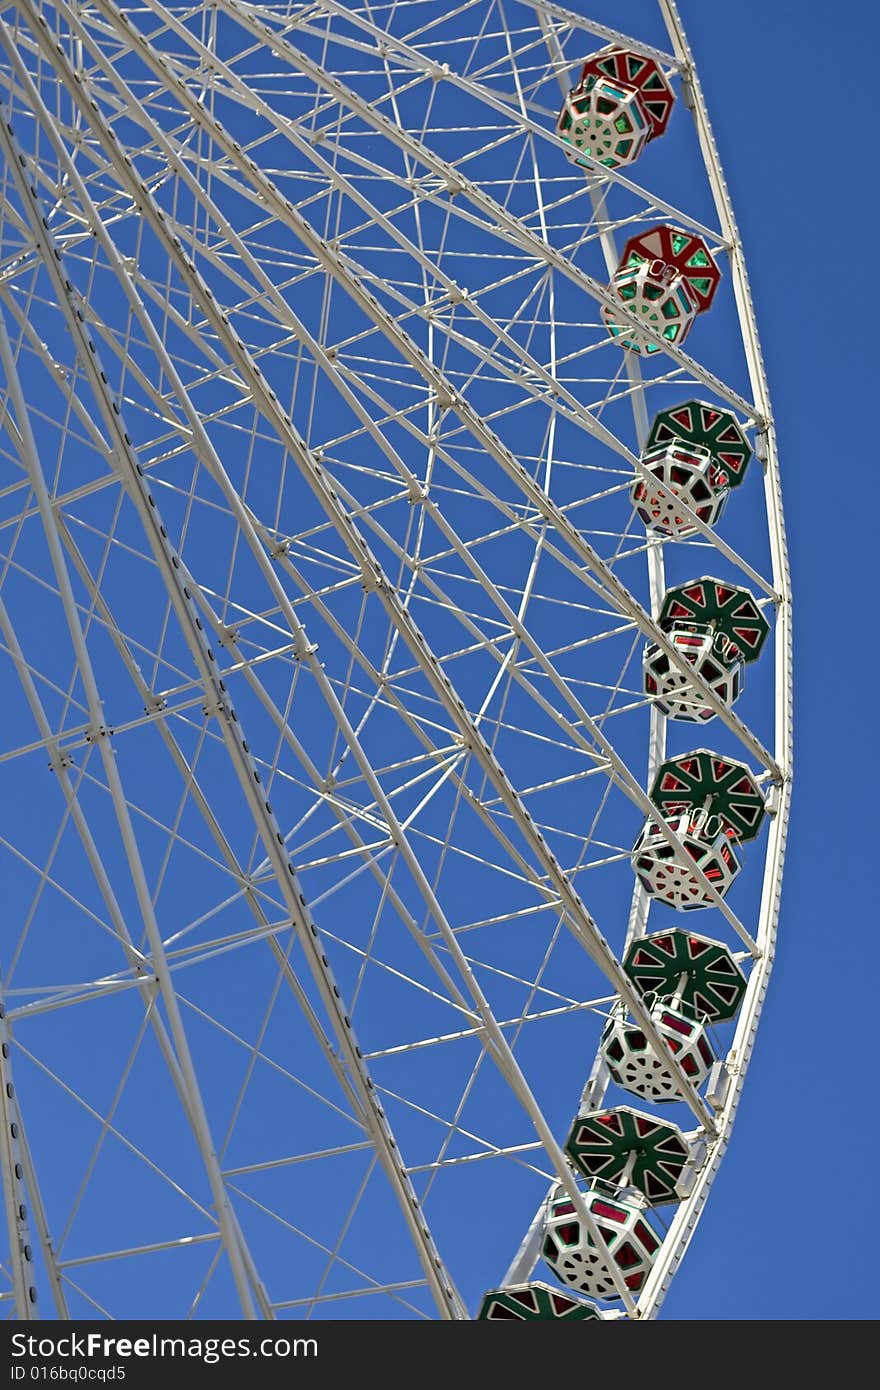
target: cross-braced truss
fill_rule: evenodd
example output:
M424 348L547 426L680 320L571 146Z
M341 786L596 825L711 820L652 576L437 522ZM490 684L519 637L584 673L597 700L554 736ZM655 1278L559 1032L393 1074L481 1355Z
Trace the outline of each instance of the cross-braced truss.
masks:
M735 225L674 5L645 6L626 35L543 0L391 0L186 4L18 0L0 5L0 579L3 1143L0 1147L9 1240L0 1295L11 1316L468 1317L505 1272L527 1278L537 1256L538 1208L558 1180L590 1223L562 1145L581 1098L600 1104L610 1079L595 1054L602 1023L623 1001L684 1098L669 1113L705 1143L690 1195L658 1224L664 1248L638 1299L616 1278L622 1314L653 1316L685 1248L728 1136L770 966L784 840L789 739L787 582L771 420ZM658 761L691 745L690 725L667 724L645 694L640 661L647 640L683 663L655 622L665 587L705 573L747 586L776 628L776 643L734 712L707 688L713 747L747 763L775 813L728 901L703 880L714 905L699 916L751 972L739 1023L714 1030L732 1082L713 1108L688 1082L619 961L633 935L674 920L635 884L630 858ZM751 430L759 460L715 531L696 518L685 541L646 531L629 496L652 415L693 397L720 405ZM687 343L639 359L610 339L601 313L623 241L660 221L699 233L725 272L716 305ZM633 171L571 164L554 124L583 58L609 42L656 59L680 99L671 125ZM689 863L676 833L663 829L677 863Z

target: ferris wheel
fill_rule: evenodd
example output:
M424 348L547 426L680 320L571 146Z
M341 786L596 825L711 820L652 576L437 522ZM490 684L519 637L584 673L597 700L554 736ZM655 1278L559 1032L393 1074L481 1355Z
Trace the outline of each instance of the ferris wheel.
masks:
M0 1155L6 1219L0 1299L10 1318L655 1318L694 1230L730 1136L772 963L787 819L791 732L788 574L772 418L740 241L693 63L673 1L566 8L546 0L319 0L186 4L11 0L0 11L2 199L0 203L0 677L2 681Z

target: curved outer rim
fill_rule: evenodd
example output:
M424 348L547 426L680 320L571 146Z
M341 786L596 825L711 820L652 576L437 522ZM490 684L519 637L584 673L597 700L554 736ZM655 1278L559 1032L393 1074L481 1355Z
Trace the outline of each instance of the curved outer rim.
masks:
M674 0L659 0L673 50L680 65L685 103L691 108L722 232L729 245L730 269L754 402L767 427L756 435L756 452L763 468L774 587L779 597L775 628L775 759L783 774L773 793L776 803L770 823L757 934L760 957L754 961L727 1063L730 1081L724 1104L718 1110L718 1135L710 1142L707 1160L688 1198L680 1206L637 1304L641 1318L655 1318L692 1238L729 1139L751 1055L774 958L791 786L792 752L792 658L790 582L775 435L767 383L741 241L691 53Z
M776 804L770 827L757 938L758 949L728 1062L732 1075L727 1097L717 1114L718 1130L690 1196L679 1207L657 1260L637 1304L630 1308L630 1317L655 1317L694 1231L731 1130L773 960L790 784L791 728L791 647L788 573L774 437L768 394L741 247L718 157L689 52L673 0L659 0L684 88L685 103L692 109L724 241L729 249L730 267L759 427L758 451L764 470L774 588L779 597L776 627L775 760L782 774L774 793ZM619 36L543 0L523 0L540 16L566 19L611 41ZM644 906L636 895L631 925L638 933L644 930ZM658 755L664 721L654 721L652 758ZM662 592L661 570L652 575L654 596Z
M655 1319L694 1233L729 1140L752 1051L774 959L792 775L792 650L790 582L775 434L768 387L741 240L694 63L675 0L657 0L669 35L672 63L681 81L684 104L691 110L729 264L756 419L756 454L764 473L765 499L776 611L774 646L774 759L779 775L774 777L769 806L771 815L753 962L732 1045L724 1061L726 1072L723 1100L717 1107L715 1133L700 1136L706 1141L705 1157L688 1196L681 1202L631 1316ZM533 10L548 35L552 32L545 21L552 18L600 34L602 28L549 0L519 0ZM505 1277L519 1276L534 1259L540 1227L540 1214L536 1215ZM607 1072L598 1055L583 1098L590 1108L601 1107L607 1084ZM647 923L647 903L635 892L627 942L644 933ZM663 745L664 720L653 720L647 771L650 779ZM631 37L607 32L608 41L634 45ZM637 393L634 399L637 430L645 411ZM567 88L560 50L560 83ZM652 590L657 593L657 573L651 574Z

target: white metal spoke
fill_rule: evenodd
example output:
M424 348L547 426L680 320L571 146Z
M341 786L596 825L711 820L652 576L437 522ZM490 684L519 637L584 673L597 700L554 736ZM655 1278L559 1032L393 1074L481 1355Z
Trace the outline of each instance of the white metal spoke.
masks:
M551 1276L543 1243L547 1192L565 1194L573 1223L593 1241L602 1317L656 1317L730 1136L773 956L790 772L788 581L771 414L738 234L676 6L659 0L652 31L631 36L549 0L316 0L316 4L6 0L0 7L0 680L5 679L0 849L7 906L2 962L4 1244L0 1241L0 1298L9 1317L132 1318L138 1290L152 1289L157 1317L475 1317L481 1290ZM644 1211L660 1245L641 1281L605 1246L592 1188L565 1148L574 1113L648 1102L615 1081L606 1044L624 1011L673 1102L662 1111L692 1145L675 1206ZM718 1059L711 1086L696 1085L626 960L637 939L689 927L719 942L748 981L736 1017L705 1030ZM556 121L584 62L609 47L658 73L674 99L668 134L648 143L639 165L572 159ZM693 827L659 810L658 770L699 746L740 764L769 811L733 887L694 847ZM613 282L623 244L660 223L699 237L724 274L713 305L686 343L623 306ZM720 521L643 459L655 417L693 399L729 413L757 454ZM693 659L666 616L667 592L706 577L746 590L775 633L740 693ZM681 918L632 866L646 826L667 878L699 895L704 911ZM681 723L651 691L645 643L706 719ZM643 484L682 530L647 526L634 501ZM605 327L609 310L659 352L627 352ZM474 1259L473 1213L495 1215ZM59 1125L69 1137L62 1167L51 1142Z

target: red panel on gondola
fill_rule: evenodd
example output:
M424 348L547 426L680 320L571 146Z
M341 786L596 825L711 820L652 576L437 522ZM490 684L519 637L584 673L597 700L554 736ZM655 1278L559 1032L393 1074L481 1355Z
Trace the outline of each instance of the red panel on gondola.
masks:
M686 280L699 312L709 309L721 277L721 272L702 238L693 233L661 223L630 239L625 245L620 263L620 268L646 261L653 261L674 267Z
M674 93L658 64L653 60L628 50L612 49L599 52L585 63L582 70L579 86L583 86L601 77L608 78L637 89L645 114L651 125L651 139L656 138L665 132L675 99Z

